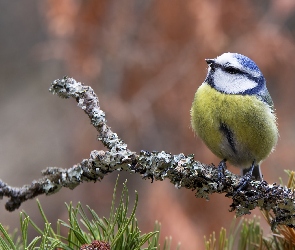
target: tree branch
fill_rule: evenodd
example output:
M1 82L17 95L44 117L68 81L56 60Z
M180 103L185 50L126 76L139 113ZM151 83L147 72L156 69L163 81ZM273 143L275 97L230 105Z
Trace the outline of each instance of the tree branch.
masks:
M231 211L235 211L238 216L249 214L256 206L267 211L272 211L275 217L272 223L272 229L279 225L287 225L291 227L295 227L295 212L294 195L293 191L284 187L274 184L271 185L264 181L256 181L250 180L247 186L241 190L238 188L243 180L240 176L233 174L226 169L224 182L220 184L217 168L213 165L206 165L194 160L194 155L185 156L184 154L174 155L164 152L154 152L142 151L138 154L129 150L126 145L110 128L106 123L105 114L100 108L98 99L92 88L84 85L76 81L72 78L64 77L65 78L56 80L51 84L50 92L64 98L75 98L79 106L89 117L92 125L96 128L99 134L98 140L102 142L108 150L104 151L92 151L89 158L84 160L80 163L68 169L64 169L55 167L50 167L42 171L43 178L33 182L20 188L11 187L0 180L0 198L6 197L10 197L5 206L7 210L12 211L19 208L22 203L39 195L44 194L52 194L58 191L63 187L73 189L82 182L91 182L100 181L109 173L116 171L127 171L131 173L140 173L144 179L159 180L169 179L177 188L184 187L195 191L195 197L209 199L209 195L213 193L225 193L227 197L231 197L233 201L231 207Z

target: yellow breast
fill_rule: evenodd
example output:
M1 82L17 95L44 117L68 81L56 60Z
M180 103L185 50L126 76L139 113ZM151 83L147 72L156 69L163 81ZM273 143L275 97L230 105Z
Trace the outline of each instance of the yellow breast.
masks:
M205 143L213 153L222 159L226 159L234 165L243 168L249 167L254 160L258 164L270 154L277 142L278 136L278 132L276 124L276 118L269 106L255 97L256 96L226 94L219 92L204 82L196 92L191 111L191 124L193 129L196 133Z

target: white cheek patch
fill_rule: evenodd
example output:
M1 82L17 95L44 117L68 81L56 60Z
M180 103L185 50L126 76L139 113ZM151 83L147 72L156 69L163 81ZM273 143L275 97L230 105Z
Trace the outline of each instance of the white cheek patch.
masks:
M236 74L230 74L225 72L220 69L216 69L216 70L213 74L214 80L214 84L216 89L222 92L230 94L237 94L253 88L257 86L257 83L254 81L249 79L245 76Z

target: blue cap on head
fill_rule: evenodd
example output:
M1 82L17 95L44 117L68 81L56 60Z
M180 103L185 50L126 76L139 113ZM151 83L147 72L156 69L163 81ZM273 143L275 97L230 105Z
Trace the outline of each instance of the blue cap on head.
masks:
M233 53L233 57L235 57L239 62L242 66L252 71L252 70L254 71L258 71L262 74L260 71L260 70L254 61L247 57L241 54L235 53Z

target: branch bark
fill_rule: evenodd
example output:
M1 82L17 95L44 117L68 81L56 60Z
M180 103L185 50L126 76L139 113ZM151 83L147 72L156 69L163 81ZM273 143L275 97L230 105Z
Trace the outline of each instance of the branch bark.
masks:
M68 169L64 169L55 167L50 167L42 171L43 178L34 181L30 184L19 188L10 186L0 180L0 198L10 197L5 206L8 211L13 211L19 208L22 203L39 195L44 194L49 195L58 191L63 187L73 189L83 182L90 182L101 181L106 175L115 171L127 171L131 173L138 173L142 175L143 179L150 179L153 181L168 179L178 188L184 187L195 191L195 197L209 199L210 194L215 193L224 193L233 200L231 207L231 211L235 211L238 216L248 214L256 207L273 212L274 216L272 223L272 229L279 225L286 225L291 227L295 227L295 212L294 195L293 191L285 187L275 184L269 184L265 181L258 181L250 180L246 186L241 190L238 188L243 180L240 176L233 174L226 169L224 182L220 184L218 172L217 168L213 165L207 165L194 160L194 156L181 154L175 155L165 152L155 152L142 151L138 153L130 151L125 143L107 126L104 112L100 109L99 100L91 87L85 86L72 78L64 77L64 78L56 80L51 84L50 91L62 98L75 98L80 108L87 114L91 121L91 123L98 131L98 140L102 142L107 149L106 151L92 151L89 158L84 160Z

